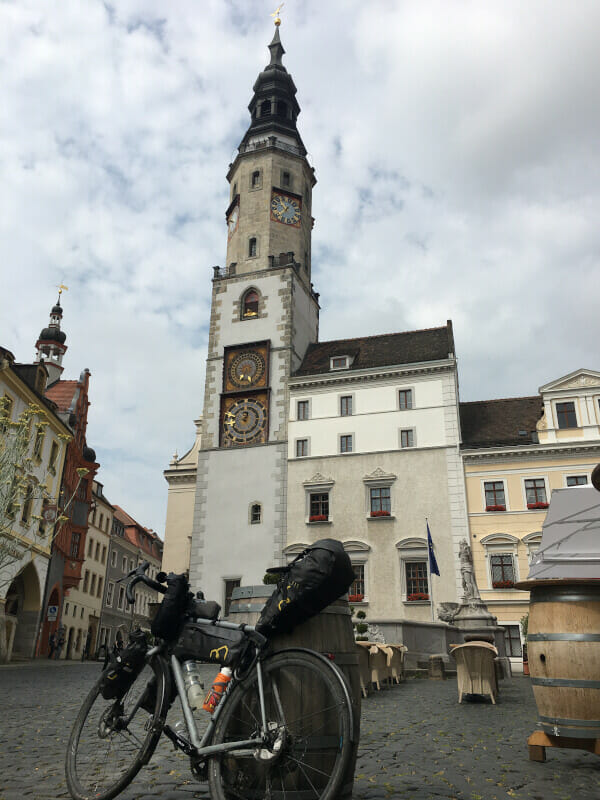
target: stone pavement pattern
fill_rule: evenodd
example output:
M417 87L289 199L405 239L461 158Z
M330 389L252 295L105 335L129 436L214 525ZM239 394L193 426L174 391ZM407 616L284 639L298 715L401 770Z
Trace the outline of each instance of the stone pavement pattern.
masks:
M487 703L457 703L456 679L433 681L414 679L370 696L363 704L360 745L353 800L383 800L387 798L479 800L596 800L600 799L600 758L584 751L548 749L546 764L528 761L526 739L535 726L535 707L529 679L517 677L502 682L498 706ZM68 797L64 775L64 756L71 725L85 694L100 673L98 664L50 664L38 663L0 668L0 800L50 800ZM197 783L189 772L187 759L163 739L150 763L120 796L121 800L185 800L208 797L207 785ZM205 667L205 685L214 677L214 667ZM176 703L169 720L179 719Z

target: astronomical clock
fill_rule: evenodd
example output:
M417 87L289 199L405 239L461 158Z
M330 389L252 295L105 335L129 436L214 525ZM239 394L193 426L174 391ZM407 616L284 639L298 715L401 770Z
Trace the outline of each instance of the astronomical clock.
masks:
M281 191L273 188L271 198L271 220L295 227L299 228L301 223L302 207L302 202L301 197L293 194Z
M221 447L242 446L267 442L269 425L268 413L269 397L268 383L269 341L226 348L224 362L223 392L221 402Z

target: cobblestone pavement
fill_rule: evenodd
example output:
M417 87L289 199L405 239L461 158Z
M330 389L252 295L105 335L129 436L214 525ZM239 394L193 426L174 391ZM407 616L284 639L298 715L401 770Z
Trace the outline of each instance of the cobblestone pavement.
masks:
M529 678L517 677L501 683L499 703L457 703L456 680L436 681L410 679L398 686L380 691L363 702L360 747L355 776L354 800L383 800L387 798L481 800L597 800L600 796L600 758L589 753L575 750L548 749L546 764L528 761L526 738L534 729L536 714ZM100 666L93 664L39 662L0 668L0 800L50 800L68 797L64 775L64 756L70 728L86 691L98 676ZM162 739L154 757L120 798L124 800L185 800L208 797L207 786L192 779L186 758ZM214 668L206 668L206 684L213 676ZM179 717L175 703L173 721Z

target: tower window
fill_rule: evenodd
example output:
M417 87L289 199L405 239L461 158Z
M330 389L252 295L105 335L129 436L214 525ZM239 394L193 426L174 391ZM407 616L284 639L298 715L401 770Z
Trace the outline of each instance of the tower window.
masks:
M287 104L281 101L277 101L277 115L281 117L287 117Z
M261 110L260 115L262 117L269 116L271 113L271 101L269 100L264 100L261 106Z
M258 317L259 301L258 293L254 290L249 290L245 295L242 306L242 317L245 318Z
M257 241L256 237L253 237L249 239L248 255L250 257L256 257L257 253Z
M291 187L291 175L289 171L282 171L281 176L281 183L283 187Z
M251 177L250 185L251 189L257 189L261 188L262 184L261 174L260 170L256 170L252 172Z
M250 520L251 524L260 524L262 521L262 508L259 503L251 504L250 515Z

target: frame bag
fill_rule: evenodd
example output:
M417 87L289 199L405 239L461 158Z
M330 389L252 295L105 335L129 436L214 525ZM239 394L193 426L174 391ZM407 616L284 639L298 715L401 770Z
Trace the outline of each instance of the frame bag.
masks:
M184 661L189 659L220 664L220 665L235 668L239 665L249 649L250 641L241 630L231 630L217 627L207 623L196 623L190 622L185 624L173 650L174 655Z
M299 554L289 566L284 568L270 568L269 572L283 572L275 590L264 606L255 629L266 637L291 632L294 627L318 613L345 593L356 578L349 557L340 541L333 539L324 539L316 542Z
M141 672L144 666L147 649L147 642L145 634L140 630L131 632L128 645L111 660L101 679L100 691L104 699L121 699L130 688L137 677Z

